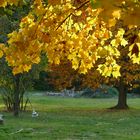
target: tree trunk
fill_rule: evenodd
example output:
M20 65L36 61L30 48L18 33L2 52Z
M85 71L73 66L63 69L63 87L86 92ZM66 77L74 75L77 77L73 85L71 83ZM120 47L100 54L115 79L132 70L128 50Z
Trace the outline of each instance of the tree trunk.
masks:
M117 105L111 108L112 109L128 109L129 108L127 104L127 93L125 84L123 83L122 79L120 79L118 87L119 95L118 94L119 98L118 96L118 101Z
M18 117L19 115L20 105L20 101L19 97L20 93L20 87L19 89L20 85L19 86L20 82L20 75L19 74L15 76L15 86L14 99L13 110L14 116Z

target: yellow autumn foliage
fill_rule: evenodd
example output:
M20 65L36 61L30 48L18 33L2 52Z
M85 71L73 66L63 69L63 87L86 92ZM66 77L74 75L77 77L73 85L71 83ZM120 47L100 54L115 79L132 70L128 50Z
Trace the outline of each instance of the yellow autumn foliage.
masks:
M121 64L117 61L121 56L121 48L129 49L127 55L134 63L140 64L140 52L139 54L140 46L140 33L137 33L137 38L132 42L130 38L126 34L131 23L132 30L134 28L138 29L139 23L138 19L140 8L140 4L136 3L136 1L122 0L114 1L110 0L106 0L94 1L100 4L97 8L93 9L90 1L56 0L49 0L46 6L41 0L34 0L31 10L28 15L21 20L19 31L15 31L9 34L8 46L4 51L0 47L0 57L2 57L4 52L9 66L13 67L13 73L16 74L24 72L28 72L31 68L33 64L38 64L40 61L40 56L43 51L48 56L48 60L50 64L59 65L63 60L68 60L72 63L72 68L76 70L80 73L86 74L90 70L95 67L105 77L112 76L116 78L121 76L120 72ZM19 0L0 0L0 6L3 7L7 6L9 4L14 4L18 6ZM133 19L135 19L134 23L126 21L126 17L130 17L134 15ZM102 58L103 63L99 63ZM138 47L134 48L134 44Z

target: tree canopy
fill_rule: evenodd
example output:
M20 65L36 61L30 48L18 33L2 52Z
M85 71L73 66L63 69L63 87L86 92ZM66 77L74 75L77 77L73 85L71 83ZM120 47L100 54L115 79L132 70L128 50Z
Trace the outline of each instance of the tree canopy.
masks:
M49 1L43 0L24 1L14 0L3 0L0 2L0 6L5 7L8 5L21 5L25 2L30 2L31 6L29 14L23 18L21 20L19 29L14 31L8 35L9 39L6 44L0 44L0 58L4 55L7 61L9 66L13 67L13 73L16 74L26 72L30 70L33 64L38 64L40 61L41 54L44 53L48 56L48 60L50 64L58 65L65 60L68 60L71 64L73 69L78 71L80 73L86 74L90 69L95 68L105 77L112 76L116 78L121 76L120 70L122 66L117 59L121 60L123 54L120 50L127 50L125 54L132 63L140 64L140 55L139 51L140 47L140 32L139 28L140 22L139 18L140 12L140 0L116 0L118 1L109 0L103 1L105 0L86 0L88 1L80 0L52 0L54 1L48 0Z

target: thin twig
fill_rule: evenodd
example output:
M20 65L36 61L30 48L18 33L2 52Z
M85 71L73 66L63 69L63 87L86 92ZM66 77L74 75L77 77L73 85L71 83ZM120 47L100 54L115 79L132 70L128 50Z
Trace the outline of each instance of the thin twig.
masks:
M60 23L56 29L57 31L61 25L72 15L74 14L72 12ZM89 3L90 1L89 0L83 3L77 8L73 11L75 11L80 9L85 5Z
M80 9L85 5L89 3L90 1L89 0L83 3L77 8L74 10L79 10Z
M73 14L71 13L58 25L59 26L55 29L58 30L61 25Z

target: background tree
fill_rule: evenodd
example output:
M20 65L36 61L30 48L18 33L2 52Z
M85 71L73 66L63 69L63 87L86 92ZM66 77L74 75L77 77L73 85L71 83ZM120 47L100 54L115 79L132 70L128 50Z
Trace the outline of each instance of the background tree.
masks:
M86 87L94 88L94 89L99 87L102 84L107 84L115 86L118 90L119 91L118 104L114 107L113 108L121 109L125 109L128 108L127 101L127 91L128 89L133 87L134 83L140 79L140 65L132 62L135 60L131 60L131 58L127 55L129 54L130 56L132 52L133 54L133 55L137 55L138 51L138 44L133 42L140 40L139 39L139 35L138 32L139 32L138 28L134 29L130 29L132 30L126 28L125 34L124 35L126 40L128 40L128 44L130 44L130 47L124 47L120 45L118 47L118 51L114 50L111 48L105 48L105 50L101 53L102 57L98 59L98 60L95 67L88 71L89 72L85 75L80 76L81 78L82 83L81 86ZM60 66L56 66L53 70L56 75L55 82L53 80L53 83L58 83L59 86L62 85L61 82L70 83L69 85L72 84L72 80L69 79L76 79L78 76L76 76L76 70L74 75L70 72L73 72L74 73L72 69L70 68L71 66L67 64L63 65L63 62ZM118 58L116 58L116 63L119 64L120 68L120 73L121 77L116 79L111 75L110 74L114 72L112 68L110 69L109 69L106 67L104 67L104 62L109 55L113 52L111 51L115 51L112 53L120 53ZM104 71L105 72L101 75L97 69L99 65L103 67L101 67ZM131 53L130 51L131 49L133 49ZM120 24L118 21L119 25L117 26L120 26ZM135 46L134 48L133 46L134 44ZM109 77L105 76L108 75ZM114 43L113 40L112 43ZM113 62L112 60L111 63ZM68 76L63 76L66 75ZM59 80L56 79L58 78ZM111 73L110 71L111 69Z
M9 67L4 57L0 60L0 65L1 69L0 74L0 85L2 97L8 111L13 111L15 116L18 116L20 110L21 111L22 111L26 109L26 105L29 100L25 98L25 101L24 98L25 91L26 91L32 88L33 88L33 80L37 79L39 77L39 73L43 68L45 64L46 66L47 60L45 59L44 61L44 57L42 53L41 60L42 60L38 66L36 65L34 65L30 71L30 72L17 75L13 75L11 66ZM28 14L29 8L29 3L26 3L26 5L23 5L17 8L18 7L13 6L9 6L4 9L5 8L1 8L0 11L1 18L0 19L0 32L2 33L0 36L0 42L1 42L5 43L7 40L7 34L14 30L17 30L19 27L19 23L22 17Z
M45 70L48 72L49 72L49 77L45 80L49 83L53 85L54 85L55 89L59 91L62 91L64 89L68 89L75 88L75 90L81 90L82 88L81 82L82 78L80 74L76 70L72 69L72 65L70 61L63 61L58 65L52 65L54 64L47 66L49 67Z

